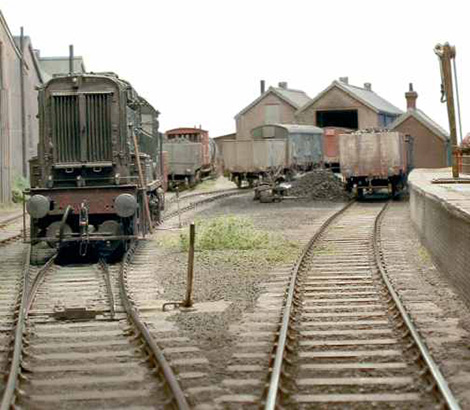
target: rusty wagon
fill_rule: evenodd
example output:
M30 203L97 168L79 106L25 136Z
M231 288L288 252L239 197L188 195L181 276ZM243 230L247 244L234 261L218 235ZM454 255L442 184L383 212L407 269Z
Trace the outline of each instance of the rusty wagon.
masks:
M412 144L404 134L398 132L384 131L359 131L349 134L340 134L339 140L341 172L346 184L346 189L360 197L367 193L382 189L388 190L389 194L394 195L405 187L408 173L411 166L411 154Z
M254 128L250 139L239 139L223 141L223 159L225 168L229 173L231 178L240 187L245 180L250 186L273 173L281 174L288 177L298 171L307 171L317 167L321 167L323 163L323 129L314 126L291 124L269 124Z
M164 137L163 150L168 153L168 179L171 187L183 183L188 186L193 186L214 171L215 157L215 144L209 137L208 131L198 128L178 128L166 131Z

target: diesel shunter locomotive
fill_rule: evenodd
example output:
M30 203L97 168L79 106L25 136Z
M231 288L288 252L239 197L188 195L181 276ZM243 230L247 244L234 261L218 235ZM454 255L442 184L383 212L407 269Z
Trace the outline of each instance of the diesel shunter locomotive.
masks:
M31 218L31 242L47 241L51 245L73 243L78 243L83 254L89 246L97 246L113 252L132 239L145 235L159 219L163 206L161 136L158 132L158 112L146 101L137 94L130 84L112 73L91 74L70 74L53 78L39 90L39 115L40 135L37 156L30 161L31 186L27 208Z

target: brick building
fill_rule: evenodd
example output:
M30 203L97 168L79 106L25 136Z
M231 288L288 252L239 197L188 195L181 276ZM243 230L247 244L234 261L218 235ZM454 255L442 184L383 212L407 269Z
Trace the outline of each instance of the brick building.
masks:
M264 85L264 81L261 81L261 92L259 97L242 110L235 116L236 124L236 139L246 139L251 138L251 131L256 127L267 124L291 124L295 122L295 111L311 100L305 92L299 90L289 89L287 82L280 82L278 87L270 87L265 92Z
M295 115L296 122L300 124L314 125L320 127L326 127L330 126L347 128L352 129L360 129L376 127L386 127L402 114L401 110L374 92L370 83L365 83L363 87L354 86L349 84L348 77L341 77L339 81L335 80L330 85L297 111Z
M413 137L413 166L416 168L440 168L448 166L450 159L450 144L449 135L446 130L441 127L421 110L417 108L416 101L418 96L417 92L413 90L413 85L410 83L409 90L405 95L407 106L407 111L398 118L389 126L392 130L401 132L405 134Z

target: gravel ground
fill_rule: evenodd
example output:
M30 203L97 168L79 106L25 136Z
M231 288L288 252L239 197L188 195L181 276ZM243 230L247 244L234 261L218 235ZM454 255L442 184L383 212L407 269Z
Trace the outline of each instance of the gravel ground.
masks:
M388 267L389 277L421 334L463 409L470 409L470 312L444 274L438 271L433 263L430 255L422 245L418 236L412 225L409 212L409 206L406 200L393 203L385 215L382 231L384 254Z
M195 279L193 296L195 312L174 312L167 315L167 320L176 324L182 336L188 337L196 343L199 348L205 352L210 363L211 373L208 377L219 386L226 373L226 368L236 349L237 335L237 325L243 323L243 315L255 311L259 296L265 292L264 283L270 273L276 268L283 267L290 268L302 249L302 245L313 232L319 222L344 205L337 202L286 201L274 204L262 204L253 200L253 193L248 191L245 195L224 199L198 210L184 214L184 220L192 220L196 218L212 218L222 215L233 215L250 218L257 228L279 235L296 244L282 260L276 263L270 262L263 251L226 251L196 252L195 261ZM175 223L174 219L163 225L155 236L151 258L159 265L155 269L155 278L161 290L158 299L164 301L183 300L185 293L187 253L166 245L178 237L180 231L172 228Z
M265 285L270 272L276 269L288 268L299 254L305 241L313 232L320 221L342 206L342 202L324 202L308 200L285 201L280 203L265 204L254 201L252 193L248 191L245 195L224 199L184 214L183 221L227 215L249 217L257 228L281 235L285 239L298 242L287 257L275 264L266 260L262 252L255 258L256 252L249 253L229 251L196 252L195 265L195 278L193 296L195 310L188 312L175 311L164 314L166 320L176 326L180 334L189 338L204 352L210 364L210 373L206 376L210 382L224 390L221 381L228 376L226 368L236 351L239 332L233 329L243 327L244 317L255 311L266 290ZM446 280L435 268L429 256L422 246L411 225L407 201L394 202L385 217L383 229L385 256L394 267L389 273L407 308L415 317L418 324L423 323L420 330L458 395L464 408L469 408L470 374L470 353L468 349L470 323L468 311ZM152 263L154 267L154 279L159 292L156 297L163 302L183 300L185 293L187 254L179 249L167 246L178 237L181 231L175 228L177 220L173 219L164 224L148 245L152 248ZM435 311L436 306L440 313L438 324L422 317ZM408 297L409 289L417 290L412 298ZM215 183L213 189L222 189Z

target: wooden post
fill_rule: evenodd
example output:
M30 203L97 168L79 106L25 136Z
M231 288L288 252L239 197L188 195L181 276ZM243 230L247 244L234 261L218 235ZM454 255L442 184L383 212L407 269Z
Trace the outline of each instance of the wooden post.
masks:
M180 206L179 197L179 188L177 185L176 190L176 197L177 203L178 221L179 222L178 227L180 228L182 227L181 220Z
M188 308L192 306L192 290L193 286L194 264L195 237L195 225L193 221L190 225L189 247L188 258L188 262L187 283L186 296L184 301L182 305L183 307Z

